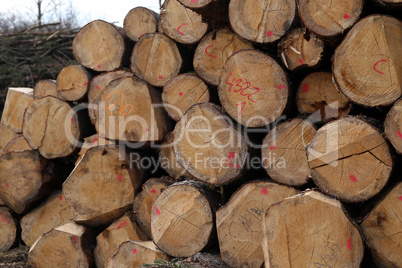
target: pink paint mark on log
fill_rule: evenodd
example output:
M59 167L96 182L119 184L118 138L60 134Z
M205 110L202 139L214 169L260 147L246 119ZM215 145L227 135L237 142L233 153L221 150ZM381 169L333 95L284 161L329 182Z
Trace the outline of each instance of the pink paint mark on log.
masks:
M157 207L154 207L155 211L158 216L162 214L161 213Z
M279 84L278 89L284 89L287 88L283 85L280 85Z
M117 178L120 182L122 179L122 175L120 174L119 173Z
M399 200L402 201L402 196L401 197L400 195Z
M152 189L151 192L152 194L156 194L158 192L154 189Z
M71 118L71 121L74 122L75 122L75 118Z
M97 84L96 89L100 89L100 88Z
M92 145L96 143L98 140L98 138L96 138L92 141Z
M185 23L181 25L177 28L177 31L180 35L185 36L185 34L180 31L181 27L187 26L188 24L189 23Z
M183 94L185 93L181 92L180 91L179 96L183 96Z
M378 68L376 68L378 64L382 62L386 62L388 60L381 60L377 62L376 62L373 67L373 68L376 72L381 74L385 74L385 73L378 70L376 69Z
M10 187L9 184L6 183L5 185L8 189Z
M162 75L158 75L160 76L158 77L160 80L164 78L163 77Z
M136 254L137 253L137 249L133 249L132 254Z
M350 174L350 180L353 182L357 182L357 178L352 174L351 176Z
M345 18L343 19L347 19L351 17L348 13L345 13L343 17Z
M9 221L4 219L4 217L6 213L7 212L4 212L1 218L1 221L5 223L8 223Z
M397 131L397 135L398 135L401 140L402 138L402 132L401 131Z
M347 245L348 250L352 250L352 243L351 238L348 238Z
M74 236L73 241L74 239L74 243L76 243L78 241L78 237L76 236Z
M89 85L88 84L88 82L86 82L82 85L85 86Z
M197 0L191 0L192 3L197 3L199 1Z
M233 165L230 161L230 160L235 158L235 154L237 154L233 151L234 152L230 152L228 159L228 163L230 166L238 168L242 166L239 165Z
M265 36L265 37L268 36L272 36L273 35L273 31L269 30L269 32L268 30Z
M59 198L60 201L64 200L63 199L62 195L60 195Z
M302 88L303 92L307 93L308 92L309 84L304 84Z
M120 229L126 225L128 224L126 222L122 222L118 227L117 229Z
M277 146L274 145L270 147L270 150L274 150L277 149Z
M301 57L298 61L298 63L303 64L304 64L303 58L302 60Z
M208 52L208 49L217 45L213 44L208 46L207 46L205 50L205 53L209 56L215 58L217 57L213 55Z
M101 68L101 65L98 65L97 68Z
M145 131L148 132L151 130L148 128L147 127Z
M268 190L265 186L261 191L260 194L263 195L267 195L268 194Z

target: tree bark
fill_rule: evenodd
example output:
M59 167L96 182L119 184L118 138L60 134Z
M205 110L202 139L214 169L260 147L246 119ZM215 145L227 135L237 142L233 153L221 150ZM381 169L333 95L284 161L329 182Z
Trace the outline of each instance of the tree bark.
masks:
M199 78L193 74L187 73L179 75L172 79L164 86L162 94L162 98L163 104L165 109L169 115L174 121L178 121L183 114L193 105L198 103L209 102L210 100L209 90L206 84Z
M191 0L177 0L186 7L194 11L202 16L204 20L207 20L210 24L215 25L225 25L229 23L228 12L228 8L230 0L201 0L197 1Z
M47 79L45 80L41 80L37 82L33 91L33 95L34 99L36 99L48 96L58 97L56 82L55 80Z
M121 244L116 254L113 255L107 262L105 267L108 268L134 267L142 267L143 264L152 263L156 260L159 259L169 260L169 256L160 251L155 245L152 241L141 242L139 241L128 241Z
M66 157L75 153L79 141L81 137L81 132L77 113L72 109L68 103L53 97L45 97L40 99L34 100L30 106L26 110L24 118L23 131L23 135L33 150L38 150L43 157L50 159Z
M143 7L137 7L130 10L126 16L124 20L123 28L125 33L127 37L131 39L132 41L137 42L144 34L157 32L159 18L159 14L147 8Z
M265 261L265 267L348 267L359 268L362 260L364 251L364 246L359 231L344 213L341 203L318 192L311 191L299 196L295 196L271 205L266 212L263 222L263 249Z
M214 210L218 204L218 196L198 182L190 181L173 184L164 190L154 203L151 215L151 228L153 241L162 251L171 256L178 257L187 257L195 254L205 248L212 237L214 233Z
M93 267L93 253L91 248L93 240L92 234L90 232L86 227L78 225L74 223L69 223L56 228L49 232L41 236L31 248L29 252L28 259L29 264L33 267L39 268L58 267L79 267L85 268Z
M248 154L248 147L244 138L241 133L234 128L229 118L226 118L217 106L211 103L203 103L192 106L184 115L176 125L174 132L174 148L176 159L183 168L195 178L206 183L216 185L224 185L238 178L242 173L245 167Z
M208 83L214 86L218 86L221 73L226 60L234 53L243 49L253 49L253 45L248 41L237 35L227 28L223 28L209 33L201 40L195 51L193 63L196 73L204 80Z
M97 267L105 267L108 259L113 256L114 253L116 253L122 243L128 241L146 241L148 238L141 229L136 223L131 221L130 216L125 215L114 222L100 234L96 237L97 245L94 252L95 262Z
M374 260L379 267L402 267L402 246L400 242L402 238L402 224L401 220L402 214L402 183L398 183L395 187L377 203L375 207L361 224L361 226L364 236L373 256Z
M107 224L120 217L130 208L134 199L134 194L140 185L142 177L140 171L130 167L125 159L126 157L117 147L109 146L101 146L88 149L88 150L63 185L63 195L69 207L74 221L80 223L92 226L98 226Z
M334 80L339 90L350 99L354 102L366 106L390 105L401 97L402 65L400 58L402 54L402 22L393 17L382 15L372 15L361 20L350 30L343 41L337 48L333 57L333 72Z
M326 122L332 119L337 119L348 115L352 108L352 104L348 98L338 91L332 80L332 74L327 72L315 72L305 77L300 84L297 90L296 102L299 113L309 115L308 120L312 122Z
M310 143L316 132L315 127L308 121L300 119L294 119L287 122L281 123L273 128L263 140L262 157L263 166L268 174L270 178L281 183L292 186L300 186L306 184L311 178L311 172L308 165L306 145Z
M219 84L218 91L220 101L223 107L233 119L247 127L261 127L273 122L282 115L288 101L289 87L285 72L276 61L267 55L256 50L245 50L233 54L226 62L222 71Z
M242 0L231 0L229 6L229 17L230 23L234 31L245 39L258 43L271 43L279 39L288 31L292 24L296 14L296 4L294 0L272 1Z
M198 42L204 35L208 29L208 24L202 20L202 16L181 4L178 0L165 0L164 4L162 5L159 25L162 31L169 37L176 41L176 42L189 45Z
M33 210L28 213L22 218L20 223L22 231L22 239L27 246L32 246L37 239L44 234L59 226L72 222L71 212L61 192L53 194L46 200L40 205Z
M332 122L319 129L307 148L308 163L312 173L312 177L316 185L324 192L345 202L359 202L364 201L378 194L387 182L390 176L393 165L392 158L387 143L380 133L371 125L360 119L353 117L346 117Z
M313 34L309 34L307 39L306 34L303 28L294 28L287 34L282 38L279 44L279 53L281 56L282 61L287 68L292 71L297 70L304 68L312 67L317 66L320 62L322 58L324 51L324 42L318 38Z
M5 207L0 207L0 214L1 218L0 223L0 252L7 252L14 244L16 239L17 233L17 226L16 221L12 215L9 209Z
M58 75L56 84L59 97L67 101L79 101L83 99L87 93L89 88L90 82L92 78L91 74L84 68L78 65L71 65L62 69Z
M154 86L161 87L165 85L170 79L178 75L182 66L182 58L175 42L163 34L159 33L155 33L153 34L146 34L138 41L134 47L131 59L131 68L134 74Z
M22 214L30 209L36 201L42 198L51 191L53 179L49 169L51 168L50 162L41 157L37 151L23 151L21 152L11 152L0 156L0 197L7 206L18 214Z
M153 204L162 192L170 185L175 181L167 177L163 177L159 179L153 178L146 181L142 186L142 191L134 197L133 210L135 220L144 232L149 238L152 238L151 227L151 212L153 208Z
M222 259L232 267L250 267L260 268L264 261L263 251L261 246L262 238L262 222L265 212L271 204L278 202L288 197L298 194L297 190L287 186L284 186L269 182L250 182L242 186L231 198L226 204L217 211L216 216L216 220L220 251Z
M303 24L311 31L323 37L333 37L343 33L344 31L353 26L360 16L363 8L363 0L356 0L346 1L342 0L324 1L315 2L306 0L298 0L299 14Z
M7 92L6 100L4 106L1 120L1 124L7 127L11 130L16 133L21 133L22 131L24 116L25 111L27 108L34 100L33 95L33 89L29 88L9 88Z
M402 99L399 99L393 106L387 115L385 122L385 134L387 138L391 143L395 149L399 154L402 154Z

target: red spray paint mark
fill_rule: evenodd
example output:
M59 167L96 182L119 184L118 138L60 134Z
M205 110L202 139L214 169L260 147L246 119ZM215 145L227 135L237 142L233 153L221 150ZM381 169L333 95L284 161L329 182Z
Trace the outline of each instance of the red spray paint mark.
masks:
M307 93L308 92L309 84L304 84L302 88L303 92Z
M154 207L155 211L158 216L162 214L161 213L157 207Z
M6 213L7 212L4 212L1 218L1 221L5 223L8 223L9 221L4 219L4 217Z
M147 127L145 131L148 132L151 130L148 128Z
M122 179L122 175L120 173L117 178L120 182Z
M86 82L82 85L84 86L88 85L88 82Z
M301 58L297 61L301 64L304 64L303 58L302 60Z
M8 188L10 187L6 182L5 186Z
M133 249L132 254L136 254L137 253L137 249Z
M205 50L205 53L209 56L215 58L217 57L213 55L209 53L208 54L208 49L217 45L213 44L208 46L207 46Z
M239 165L234 165L229 161L234 158L235 158L235 152L230 152L228 159L228 163L230 166L238 168L242 166Z
M267 187L266 189L265 187L261 190L260 194L263 195L267 195L268 193Z
M397 131L397 135L398 135L400 139L402 139L402 135L401 131Z
M78 241L78 237L76 236L74 236L73 241L74 239L74 243L76 243Z
M101 65L98 65L97 68L101 68Z
M376 67L380 62L385 62L388 60L381 60L377 62L376 62L373 67L373 69L377 72L381 74L386 74L382 72L377 70Z
M118 227L117 229L120 229L126 225L128 224L126 222L122 222Z
M399 200L402 201L402 196L401 197L400 195Z
M284 89L287 88L283 85L280 85L279 84L278 89Z
M62 195L60 195L59 198L60 202L63 198Z
M183 92L181 92L180 91L179 96L183 96Z
M348 13L345 13L343 17L345 18L343 19L347 19L351 17Z
M180 31L180 28L184 26L187 26L188 24L189 23L185 23L181 25L177 28L177 31L180 35L185 36L185 34Z
M348 238L347 245L348 250L352 250L352 247L351 238Z
M353 182L357 182L357 179L354 175L350 175L350 180Z
M74 122L75 122L75 118L71 118L71 121Z
M272 36L273 35L273 31L268 31L265 36L265 37L268 36Z
M100 88L97 84L96 89L100 89Z
M160 80L164 78L163 77L162 75L158 75L160 76L158 77Z
M152 189L151 192L152 194L156 194L157 193L155 189Z
M98 140L98 138L96 138L92 141L92 145L96 143Z
M274 150L277 149L277 146L274 145L270 147L270 150Z
M192 3L197 3L199 1L197 0L191 0Z

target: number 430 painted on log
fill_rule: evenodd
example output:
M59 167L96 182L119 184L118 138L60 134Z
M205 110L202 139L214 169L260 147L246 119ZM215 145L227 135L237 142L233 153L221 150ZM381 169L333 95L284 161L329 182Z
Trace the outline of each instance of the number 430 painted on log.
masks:
M259 88L255 87L249 82L243 82L243 80L234 78L233 77L232 82L228 82L232 75L232 73L231 72L229 76L226 80L225 83L231 86L229 87L228 92L238 93L242 96L247 98L250 102L256 103L256 101L251 98L251 96L257 94L260 90ZM242 102L234 105L237 106L242 106L238 116L241 116L241 114L247 103L246 102ZM254 89L255 91L253 92L244 94L244 91L248 89ZM237 87L237 89L232 89L233 86ZM246 86L245 88L242 86Z

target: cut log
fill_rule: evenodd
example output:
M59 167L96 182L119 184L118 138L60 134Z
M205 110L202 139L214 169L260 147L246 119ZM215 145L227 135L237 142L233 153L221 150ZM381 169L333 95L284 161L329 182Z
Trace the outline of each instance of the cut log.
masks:
M142 35L149 33L153 33L157 32L159 16L156 12L144 7L137 7L130 10L126 16L124 20L123 27L125 33L127 37L131 39L132 41L137 42Z
M353 117L345 117L327 124L319 129L307 148L308 163L312 173L312 177L316 185L327 194L335 197L345 202L357 202L364 201L378 194L387 182L390 176L393 164L392 158L387 143L380 133L371 125L360 119Z
M196 73L208 83L215 86L218 86L221 73L226 60L234 53L243 49L253 49L253 45L248 41L237 35L227 28L224 28L207 34L202 40L195 51L193 63Z
M265 263L265 267L348 267L359 268L362 260L364 251L364 247L360 233L348 217L344 214L342 204L336 200L328 197L318 192L312 191L299 196L291 197L270 206L266 212L263 222L263 248Z
M274 127L263 140L262 155L262 162L264 167L270 178L284 184L294 186L300 186L306 184L311 178L311 172L308 163L305 146L313 139L316 132L315 128L308 120L297 119L282 123Z
M32 246L33 244L39 237L57 227L72 222L71 212L65 200L60 192L53 194L39 206L25 215L21 220L20 226L21 224L22 233L21 235L22 239L27 246Z
M79 157L75 163L76 166L88 150L90 148L98 146L109 145L115 145L117 144L112 141L110 141L106 139L99 137L99 135L97 134L92 135L92 136L85 138L80 151L78 154Z
M247 127L261 127L275 121L284 111L288 101L288 94L289 87L285 72L276 61L267 55L256 50L245 50L233 54L226 62L222 71L219 84L218 91L220 102L229 115L238 122Z
M42 198L52 190L51 188L53 179L49 169L51 168L50 162L41 157L39 153L35 151L23 151L21 152L11 152L0 156L0 197L7 206L17 213L21 214L29 210L36 201Z
M129 167L124 155L117 147L109 146L99 146L90 148L64 183L63 186L63 196L70 208L73 219L75 222L93 226L105 225L122 216L132 205L134 198L134 193L141 183L141 173L133 167Z
M385 134L387 138L399 154L402 154L402 99L401 99L396 102L387 115L385 122Z
M42 156L48 159L52 159L69 156L75 152L81 133L77 114L73 110L68 103L53 97L45 97L40 99L34 100L30 106L26 110L24 118L23 133L24 137L32 148L39 151Z
M348 98L339 92L332 80L332 74L327 72L315 72L304 78L297 89L296 102L299 113L309 115L308 120L312 122L324 122L342 117L348 115L352 108L352 105Z
M93 238L89 230L82 226L72 223L68 223L64 225L56 228L40 237L30 249L28 257L28 261L31 266L39 268L58 267L80 267L84 268L93 266L93 255L91 250Z
M77 65L71 65L62 69L58 75L56 84L58 93L58 96L67 101L77 101L82 100L88 91L90 82L92 77L86 69L81 66Z
M162 164L162 168L168 173L170 177L177 181L192 177L183 167L177 160L174 150L174 136L173 132L169 132L166 136L164 141L159 149L159 160Z
M48 79L44 80L40 80L38 83L37 82L33 91L33 97L36 99L48 96L51 96L58 97L56 82L55 80Z
M269 182L252 182L244 185L234 194L225 206L219 209L216 213L216 220L220 251L222 259L232 267L250 267L260 268L264 261L263 251L261 246L262 238L262 222L265 212L271 204L278 202L288 197L298 194L300 192L288 186L283 186Z
M97 245L94 252L95 262L97 267L105 267L107 260L115 254L119 248L122 243L130 240L139 241L145 241L149 238L143 233L141 229L136 223L131 221L130 216L125 215L114 222L100 234L96 237Z
M279 55L281 55L282 61L288 69L292 71L298 69L310 67L314 67L320 63L324 50L324 45L323 41L318 38L313 34L311 34L307 37L303 28L294 28L280 41L279 46Z
M304 25L311 31L321 36L328 37L333 37L343 33L347 29L354 25L354 24L359 18L363 8L363 0L353 0L349 1L337 0L329 2L327 1L321 1L317 2L306 0L298 0L298 8L300 17Z
M178 0L165 0L164 4L162 5L159 25L162 30L166 35L174 40L179 43L186 44L193 44L199 41L204 35L208 29L208 24L202 20L202 16L181 4Z
M173 183L173 180L167 177L163 177L158 179L152 178L148 180L143 184L141 192L135 196L133 207L134 218L138 224L144 232L149 238L152 238L151 227L151 212L155 201L159 196L167 187Z
M165 85L170 79L178 75L182 65L182 58L175 42L163 34L159 33L152 34L145 34L136 44L133 50L131 60L131 68L135 75L151 84L151 85L161 87Z
M152 241L141 242L137 241L128 241L121 244L119 248L117 253L112 256L107 262L105 268L110 268L133 267L143 267L142 264L147 264L154 263L155 260L160 259L169 260L169 256L168 256L159 250Z
M272 1L242 0L231 0L229 6L229 18L231 26L236 33L248 40L259 43L271 43L281 38L288 30L292 24L296 14L296 3L294 0Z
M369 106L390 105L400 98L402 93L401 87L402 75L402 62L400 58L402 54L402 22L393 17L382 15L372 15L361 20L351 29L343 41L336 49L333 59L333 72L334 80L339 90L350 99L355 102L362 105Z
M230 0L177 0L186 7L192 10L201 15L205 21L205 19L213 25L222 25L228 24L229 20L228 15L228 7Z
M125 77L113 81L100 93L93 102L98 105L95 126L100 137L115 140L119 140L135 142L150 141L162 141L167 132L167 118L161 102L160 93L155 89L145 82L135 77Z
M21 151L28 150L32 150L25 138L21 135L22 136L18 136L11 140L4 149L4 153Z
M124 59L130 49L126 43L126 39L123 30L110 23L100 20L95 20L86 25L78 32L73 41L72 45L74 56L78 63L85 67L99 72L104 71L111 71L120 68L123 64Z
M216 193L212 192L200 182L189 181L176 183L170 186L163 191L154 203L151 215L151 229L153 241L162 251L171 256L178 257L187 257L196 254L205 248L214 235L214 215L213 211L217 208L218 202L218 197Z
M163 104L165 109L169 115L173 120L178 121L183 114L193 105L198 103L209 102L210 98L209 91L207 85L199 78L195 74L185 73L187 74L182 74L172 79L165 85L163 89L162 98Z
M402 224L401 220L402 216L402 183L400 182L378 203L361 225L362 230L367 243L370 249L375 262L377 263L378 267L402 267L402 246L400 242L402 239Z
M128 77L132 77L133 73L128 71L120 70L116 70L118 71L113 71L99 74L92 79L88 92L88 98L89 108L88 110L90 118L92 123L95 124L96 111L97 105L92 102L97 98L97 97L106 87L110 82L119 78Z
M33 94L33 89L29 88L9 88L7 92L6 100L5 102L1 120L1 124L7 127L11 130L16 133L21 133L22 131L24 115L26 108L34 101Z
M4 150L5 147L15 138L17 134L6 126L1 123L0 124L0 154L2 154Z
M244 138L241 133L234 128L231 121L221 113L219 107L211 103L203 103L192 106L184 115L176 125L174 132L174 150L177 161L185 170L198 180L215 185L224 185L238 178L242 173L245 167L248 156L248 147Z
M4 207L0 207L0 213L1 217L0 226L0 252L7 252L14 244L16 239L17 229L16 221L10 212L9 208Z

